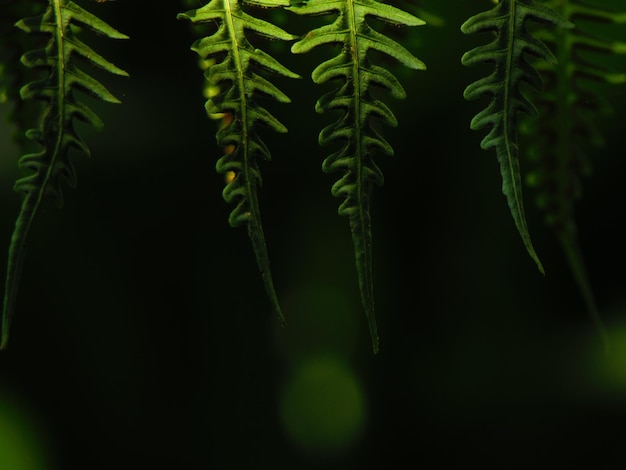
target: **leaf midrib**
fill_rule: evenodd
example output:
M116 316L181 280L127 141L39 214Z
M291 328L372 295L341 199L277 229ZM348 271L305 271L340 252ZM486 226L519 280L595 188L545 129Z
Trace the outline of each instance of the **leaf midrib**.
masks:
M358 40L356 14L355 9L355 0L348 0L348 8L347 8L349 28L349 48L348 52L352 59L352 71L353 78L352 83L354 87L355 93L354 105L356 138L357 169L357 183L359 203L358 206L361 217L363 216L362 191L363 182L362 171L363 166L361 158L362 152L362 146L360 137L362 129L361 120L361 109L360 105L361 101L360 72L359 54L360 54Z
M517 7L517 0L511 0L511 8L509 16L509 29L506 66L503 109L505 114L503 121L504 123L504 139L509 169L509 173L516 205L515 209L518 213L523 228L527 231L527 226L521 210L521 204L518 195L518 189L515 177L515 170L513 166L513 162L510 138L511 133L510 126L510 120L508 115L511 111L510 106L511 99L510 99L512 72L514 65L514 54L515 30Z
M58 59L56 64L57 72L57 85L56 104L58 111L56 114L57 124L57 133L55 141L54 150L50 157L45 176L38 190L35 202L30 216L27 222L24 234L28 233L33 220L42 201L55 169L57 159L60 153L64 135L66 78L65 35L63 16L63 9L62 0L53 0L53 6L54 10L56 31L55 30L57 54Z
M240 51L235 24L232 4L239 5L239 0L223 0L226 11L226 20L227 26L233 47L231 48L237 72L237 76L238 90L241 104L240 108L242 125L243 166L243 170L248 196L254 192L251 186L251 179L249 173L249 152L248 139L249 135L248 122L248 102L245 90L245 82L243 64ZM256 210L253 214L253 219L256 223L257 217ZM249 208L254 209L253 203Z

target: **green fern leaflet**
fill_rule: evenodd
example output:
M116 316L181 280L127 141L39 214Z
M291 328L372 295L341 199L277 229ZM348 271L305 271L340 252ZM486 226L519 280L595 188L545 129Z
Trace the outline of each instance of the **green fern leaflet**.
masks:
M337 56L318 65L311 74L315 83L320 84L333 80L339 80L341 86L318 99L316 112L342 111L340 119L322 130L319 136L320 145L340 143L342 148L327 157L322 166L324 172L339 172L343 175L332 187L332 195L344 198L338 212L348 217L355 249L356 265L362 301L368 321L374 352L378 352L379 341L375 316L372 271L372 241L370 211L370 195L373 185L383 185L383 175L373 159L376 154L393 155L393 148L372 126L373 121L377 120L390 126L397 126L397 120L387 105L376 98L372 92L373 87L385 89L395 98L402 98L406 96L404 89L392 73L370 61L367 53L372 50L388 55L411 69L425 69L425 65L398 43L371 28L366 19L374 18L396 26L416 26L424 24L422 20L397 8L372 0L310 0L306 5L289 8L295 13L305 15L337 14L334 22L311 31L292 46L292 53L305 53L318 46L328 44L342 46L342 50Z
M272 24L249 15L243 10L240 0L213 0L201 8L180 14L177 18L188 20L195 24L218 24L217 31L211 35L195 41L191 48L203 59L222 59L208 68L205 75L210 85L219 89L219 93L208 100L205 107L209 114L223 113L232 115L232 119L217 132L217 145L230 150L217 161L216 169L220 173L234 172L235 178L224 188L223 195L226 202L237 204L229 216L230 226L236 227L246 224L267 293L274 309L284 324L284 319L275 291L270 269L269 258L262 226L257 193L262 181L257 159L270 160L270 152L259 136L257 131L261 124L279 133L287 132L287 128L257 102L258 97L269 97L283 103L290 103L289 98L267 79L260 75L260 71L291 78L300 78L271 56L251 44L246 35L247 30L269 39L289 41L297 38ZM247 4L269 7L281 7L281 2L246 1Z
M21 89L21 98L43 100L46 104L40 128L27 131L27 137L42 146L41 152L24 155L19 162L20 167L33 173L15 182L15 190L23 194L23 201L10 244L5 289L3 311L1 349L7 348L10 326L13 315L24 254L27 235L44 198L49 197L62 206L61 182L66 181L72 188L77 180L70 156L70 148L89 155L89 148L74 129L74 118L87 123L98 129L102 128L102 121L75 95L77 91L87 93L98 99L113 103L120 103L102 84L80 69L77 64L83 62L117 75L128 76L125 72L103 58L79 39L75 31L78 26L87 28L100 35L116 39L128 38L98 18L69 0L50 0L48 7L42 15L21 20L16 24L22 31L48 36L48 42L45 48L27 52L22 57L22 63L30 68L40 68L47 71L47 76L42 80L30 82Z
M557 16L554 12L538 4L533 0L502 0L493 8L469 18L461 27L462 32L467 34L489 32L495 35L494 41L466 52L462 58L462 63L467 66L484 63L494 64L494 71L490 75L469 85L464 92L465 99L472 100L486 96L491 99L489 106L474 117L470 125L473 130L488 128L489 132L480 144L484 150L495 149L503 181L502 190L507 199L514 222L528 252L543 274L544 270L531 241L524 210L518 151L518 114L523 113L532 117L537 117L537 110L522 90L522 85L526 84L536 91L541 91L542 81L538 72L527 60L527 55L553 63L556 59L547 46L528 31L526 22L530 20L538 23L561 27L572 26Z

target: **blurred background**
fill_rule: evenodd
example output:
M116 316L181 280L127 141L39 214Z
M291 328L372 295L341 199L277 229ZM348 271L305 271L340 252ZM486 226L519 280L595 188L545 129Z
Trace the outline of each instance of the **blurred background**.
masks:
M504 199L495 153L479 149L484 133L469 130L469 121L487 102L465 102L463 88L490 72L489 67L465 68L460 63L461 54L489 38L464 36L459 29L465 18L491 7L491 1L425 0L418 3L433 16L428 26L387 31L427 64L428 71L417 73L385 62L405 86L409 98L401 102L385 97L400 125L383 131L397 155L378 159L386 183L373 194L374 280L381 350L374 356L360 301L348 220L336 214L340 201L329 193L336 176L322 173L321 162L334 149L317 147L317 133L336 117L314 113L315 100L330 87L313 85L309 75L316 64L338 52L329 46L302 56L291 55L287 44L256 42L304 79L272 79L292 100L290 106L268 101L267 108L290 129L287 135L264 133L273 161L262 164L261 209L276 287L289 325L283 328L271 313L245 229L231 229L226 221L232 208L221 199L224 179L213 170L221 153L215 143L216 122L206 116L197 56L189 48L196 36L189 24L175 19L185 3L120 0L106 3L79 2L131 38L124 42L104 40L85 31L84 41L131 75L129 79L97 74L123 103L116 105L89 101L106 125L102 132L80 127L93 157L77 157L78 187L66 190L63 209L45 203L30 234L9 349L0 354L0 468L9 470L130 469L164 466L179 469L236 469L262 465L276 469L423 468L539 468L617 468L624 464L623 442L626 437L626 315L623 175L625 168L623 130L626 84L604 89L616 112L599 123L607 142L603 150L590 149L594 174L583 181L583 196L576 208L580 237L593 287L613 344L613 355L606 357L558 245L526 191L527 222L547 276L542 277L526 253ZM7 248L21 201L11 187L20 174L14 128L6 119L12 105L0 104L0 240ZM324 21L275 12L272 20L299 36ZM626 28L607 28L606 36L626 40ZM616 69L626 71L624 58L614 58ZM416 14L415 3L401 4Z

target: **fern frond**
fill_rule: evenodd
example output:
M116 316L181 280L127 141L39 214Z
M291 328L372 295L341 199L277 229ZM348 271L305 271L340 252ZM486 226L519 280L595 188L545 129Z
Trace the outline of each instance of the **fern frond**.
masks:
M532 167L526 182L536 190L537 204L544 213L546 222L554 231L560 242L574 278L579 288L591 317L608 349L608 338L590 285L578 239L574 211L575 202L581 195L580 176L590 174L591 168L586 152L590 144L596 147L602 146L604 139L598 127L599 118L610 113L613 109L597 88L590 86L594 81L609 84L626 83L626 74L613 72L602 65L602 57L619 53L626 54L626 43L606 39L592 34L582 25L597 23L626 23L626 13L616 12L600 5L592 5L579 0L544 0L545 5L553 9L565 19L577 23L574 29L541 30L537 34L554 52L558 60L556 64L539 64L537 67L546 81L545 92L537 103L541 111L540 119L526 123L530 142L528 155ZM583 54L594 56L587 59Z
M401 45L370 27L367 20L373 18L398 26L416 26L424 24L422 20L402 10L374 0L311 0L304 5L291 7L290 11L303 15L338 14L334 22L311 31L292 46L292 53L305 53L320 45L337 43L343 47L339 55L318 65L312 73L313 82L319 84L334 80L342 82L338 88L321 96L316 105L316 112L339 111L343 114L339 120L323 129L318 137L320 145L340 143L341 148L327 157L322 166L324 173L339 172L344 175L332 186L332 195L344 198L337 212L348 217L355 249L356 265L362 301L368 321L374 352L378 352L379 342L374 307L372 271L372 241L370 211L371 187L383 184L383 175L373 159L376 154L394 155L392 147L372 126L376 120L391 126L397 126L397 120L388 106L374 96L373 89L377 87L387 91L395 98L405 98L405 91L392 73L370 61L367 53L373 50L394 58L411 69L425 69L425 65Z
M127 38L100 19L69 0L51 0L42 15L22 19L15 25L25 32L48 36L46 48L26 52L22 57L22 63L29 68L41 68L48 72L44 79L28 83L20 91L23 99L34 99L44 101L45 107L40 127L27 131L27 137L41 145L41 151L23 156L19 161L19 166L33 173L15 182L15 190L23 194L23 199L10 244L4 296L1 349L7 346L10 324L12 320L24 254L27 235L43 199L49 197L62 206L62 181L66 182L73 188L77 179L71 160L70 148L89 155L89 149L73 127L75 118L99 129L103 126L101 120L76 96L75 92L84 92L102 100L113 103L120 103L103 85L78 67L79 62L83 62L117 75L128 76L125 72L103 58L80 40L73 29L77 26L85 27L100 35L116 39Z
M550 62L555 62L554 56L547 46L528 31L527 21L560 27L572 26L552 11L538 4L533 0L502 0L493 8L469 18L460 28L466 34L490 32L495 35L493 41L466 52L462 58L462 63L467 66L484 63L493 64L494 70L490 76L478 80L467 87L464 93L465 99L472 100L487 96L491 100L488 106L471 120L472 130L490 129L487 135L481 142L481 147L486 150L492 149L496 151L503 181L502 190L507 199L514 222L528 252L543 274L544 270L532 244L525 216L518 153L518 114L522 113L532 117L537 117L537 110L521 88L525 84L535 91L541 91L542 81L538 72L527 60L527 55Z
M259 97L272 98L281 103L289 103L290 99L259 72L265 72L289 78L299 78L270 55L252 45L246 35L247 30L270 39L289 41L297 38L271 23L252 16L244 11L240 0L212 0L203 7L179 14L177 18L188 20L195 24L218 24L217 29L212 35L197 39L191 47L203 60L213 58L217 61L208 67L204 74L210 85L220 92L207 101L205 107L209 114L220 113L232 114L232 118L216 134L218 146L231 149L217 161L216 169L220 173L232 172L235 176L222 191L226 202L236 204L229 217L230 226L237 227L246 224L266 290L273 307L284 324L284 318L275 291L270 269L269 257L263 230L257 193L262 181L258 160L270 160L270 152L258 134L258 128L264 126L280 133L287 132L287 128L258 102ZM244 3L266 7L284 6L289 3L278 0L255 0Z

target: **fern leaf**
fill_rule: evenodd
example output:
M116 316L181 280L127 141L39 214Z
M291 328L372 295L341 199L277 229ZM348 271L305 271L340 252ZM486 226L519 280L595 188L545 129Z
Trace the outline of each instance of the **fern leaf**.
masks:
M22 19L15 25L25 32L48 36L46 48L27 52L22 57L23 64L30 68L40 68L47 71L47 76L42 80L30 82L21 89L21 98L41 100L46 104L40 127L27 132L27 137L41 145L41 151L22 156L18 166L33 173L15 182L15 190L23 194L23 199L10 244L5 289L3 310L1 350L7 347L10 325L13 315L24 254L27 235L43 200L48 197L56 201L58 206L62 206L62 181L67 182L71 187L75 185L76 175L70 156L70 148L89 155L88 147L74 129L74 119L79 119L99 129L103 126L100 120L75 94L78 90L114 104L119 102L102 84L77 67L80 62L87 63L114 74L128 76L125 72L103 58L82 42L74 31L74 27L79 25L109 38L122 39L126 37L98 18L69 0L51 0L42 15Z
M588 311L608 350L608 336L600 316L588 277L578 239L574 211L575 201L580 198L581 190L580 176L591 173L591 167L586 152L590 144L599 148L604 140L597 126L600 116L609 114L612 110L610 105L598 90L590 87L590 82L602 82L607 84L626 83L626 74L613 72L602 66L602 56L626 52L626 43L610 40L593 35L578 24L573 29L542 30L536 34L553 49L558 60L556 64L540 64L536 66L546 81L545 92L537 103L541 111L540 119L527 123L527 133L532 137L528 152L532 170L528 175L527 182L536 190L538 207L544 212L547 225L553 229L561 244L575 281L578 285ZM600 5L591 5L579 0L544 0L545 5L557 12L565 19L576 23L580 20L593 23L626 23L626 14L613 11ZM580 54L584 51L595 56L589 60Z
M340 143L341 148L327 157L322 166L324 173L339 172L343 175L332 187L332 195L343 198L338 214L348 216L355 250L356 264L362 301L368 321L374 352L378 352L379 341L375 317L372 272L372 242L370 208L370 198L373 185L383 185L383 175L373 159L376 153L392 156L393 148L372 126L375 119L391 126L397 125L396 118L387 105L375 97L372 91L374 86L387 90L394 98L405 98L405 90L391 72L371 62L367 53L373 50L390 56L411 69L425 69L425 65L401 45L370 27L367 18L374 18L396 26L416 26L424 24L422 20L397 8L372 0L311 0L305 4L289 8L295 13L305 15L338 14L334 22L311 31L292 46L292 53L305 53L320 45L329 44L339 44L343 46L339 55L318 65L312 73L313 82L320 84L336 79L341 83L338 88L322 96L317 102L316 112L339 110L342 114L339 120L323 129L319 136L319 144L324 145Z
M262 183L258 159L270 160L270 152L258 134L258 127L264 126L280 133L287 132L287 128L257 102L259 97L272 98L279 102L290 103L289 98L267 79L260 75L261 71L289 78L300 78L269 55L253 46L246 35L247 30L270 39L289 41L297 38L271 23L253 17L245 12L239 0L212 0L203 7L179 14L177 18L188 20L195 24L219 23L217 29L212 35L196 40L191 48L203 59L222 59L207 68L205 74L210 86L220 90L218 94L209 98L205 106L208 113L229 113L233 117L217 133L217 145L230 150L217 161L216 169L220 173L234 172L235 178L225 186L223 196L226 202L236 204L229 217L230 226L236 227L246 224L267 294L276 313L284 324L284 318L276 294L270 270L269 258L263 230L257 192ZM287 4L277 0L255 1L244 2L265 7L276 7Z
M531 0L502 0L493 8L469 18L460 28L466 34L489 32L494 33L495 37L492 42L475 48L465 53L462 58L462 63L467 66L489 62L495 66L492 74L469 85L464 92L465 99L472 100L486 96L491 99L489 105L471 120L472 130L489 129L487 136L481 141L481 147L486 150L495 149L503 181L502 190L507 199L514 222L528 252L543 274L544 270L531 241L524 210L518 151L518 114L522 113L532 117L537 117L537 109L522 90L522 83L537 91L541 91L542 81L538 72L527 60L527 55L551 62L556 60L547 46L528 31L526 21L561 27L570 27L570 24L558 17L555 13Z

